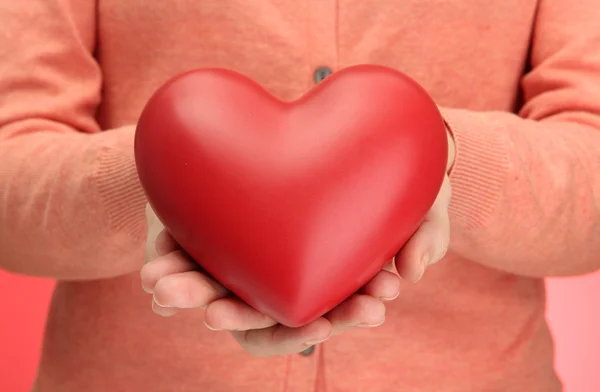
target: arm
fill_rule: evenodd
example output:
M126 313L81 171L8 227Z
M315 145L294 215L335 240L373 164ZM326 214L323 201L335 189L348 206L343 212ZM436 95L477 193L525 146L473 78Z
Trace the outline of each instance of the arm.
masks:
M93 117L100 99L101 72L92 55L95 42L95 2L78 0L32 0L28 1L0 0L0 144L0 267L13 272L64 279L92 279L119 275L139 269L143 263L146 226L144 215L145 198L137 180L133 156L133 126L101 132Z
M600 2L596 0L572 2L565 0L540 0L532 47L531 70L522 81L525 103L518 115L506 113L481 113L456 109L442 109L443 113L455 138L457 153L451 176L453 199L450 207L452 235L450 251L493 268L525 276L538 277L583 274L600 268Z

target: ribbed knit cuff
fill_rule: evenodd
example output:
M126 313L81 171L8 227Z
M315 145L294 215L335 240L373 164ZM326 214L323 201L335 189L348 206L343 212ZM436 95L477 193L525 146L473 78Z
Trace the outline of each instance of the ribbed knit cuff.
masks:
M105 131L106 142L99 153L95 182L102 202L106 209L112 228L140 240L147 236L147 225L145 215L145 207L147 200L140 184L135 164L134 153L134 141L135 127L131 126Z
M509 171L509 154L507 138L502 125L486 114L457 109L440 109L454 139L456 147L456 158L449 175L453 192L449 212L452 220L468 230L484 226L490 222L498 209Z

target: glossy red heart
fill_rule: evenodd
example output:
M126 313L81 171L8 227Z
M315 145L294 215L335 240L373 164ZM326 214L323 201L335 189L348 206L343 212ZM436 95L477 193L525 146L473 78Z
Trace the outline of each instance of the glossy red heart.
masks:
M155 212L181 246L213 277L254 308L287 326L303 325L325 314L355 292L379 271L414 233L433 203L442 184L447 162L447 143L445 127L437 107L423 88L403 74L383 66L359 65L340 70L294 102L279 101L254 81L236 72L220 69L201 69L188 72L171 79L151 97L140 118L135 139L135 156L141 183Z

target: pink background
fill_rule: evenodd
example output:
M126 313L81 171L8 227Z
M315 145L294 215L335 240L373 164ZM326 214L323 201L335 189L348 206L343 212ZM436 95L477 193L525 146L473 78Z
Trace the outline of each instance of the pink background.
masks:
M565 392L600 392L600 273L584 277L548 280L549 301L548 316L556 339L557 367L565 386ZM10 275L0 270L0 296L2 304L0 311L0 392L28 392L35 374L46 313L53 286L53 281Z

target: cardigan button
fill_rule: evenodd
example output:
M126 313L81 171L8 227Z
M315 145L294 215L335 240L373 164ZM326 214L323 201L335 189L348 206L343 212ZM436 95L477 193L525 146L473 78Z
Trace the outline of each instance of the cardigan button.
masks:
M315 350L315 346L313 345L302 351L299 354L303 356L309 356L313 354Z
M331 68L324 66L320 67L319 67L314 71L313 76L314 83L317 84L319 83L332 74L333 72Z

